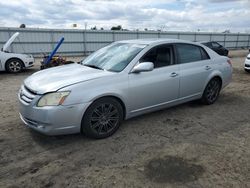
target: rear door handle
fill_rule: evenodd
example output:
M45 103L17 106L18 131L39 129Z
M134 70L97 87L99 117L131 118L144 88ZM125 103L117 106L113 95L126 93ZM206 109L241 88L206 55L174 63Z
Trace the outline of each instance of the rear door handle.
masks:
M210 70L213 69L209 66L206 66L205 69L206 70Z
M170 76L173 77L179 76L178 75L178 73L174 72L172 72Z

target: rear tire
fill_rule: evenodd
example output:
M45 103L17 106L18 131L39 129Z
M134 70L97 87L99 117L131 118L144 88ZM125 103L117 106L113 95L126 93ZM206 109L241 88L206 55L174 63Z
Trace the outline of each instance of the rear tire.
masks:
M22 71L23 69L23 62L21 60L17 59L11 59L9 60L8 60L5 66L7 71L11 73L18 73Z
M202 98L201 100L203 104L210 105L214 103L218 98L220 93L221 87L222 84L220 79L218 78L214 78L210 80L207 85L203 93Z
M250 70L246 69L245 68L245 72L250 73Z
M106 98L101 98L93 102L86 111L83 117L82 122L82 132L87 136L93 138L99 139L108 137L115 133L119 127L123 119L123 109L120 103L115 99L111 97L104 97Z

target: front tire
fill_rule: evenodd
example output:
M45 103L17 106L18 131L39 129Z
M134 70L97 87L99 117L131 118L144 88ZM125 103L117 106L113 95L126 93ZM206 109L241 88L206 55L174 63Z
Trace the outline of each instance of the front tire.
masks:
M23 64L21 60L17 59L10 59L12 60L8 60L6 64L6 70L11 73L18 73L22 71L23 69Z
M218 78L214 78L210 80L207 85L205 89L201 100L202 100L203 103L207 105L211 105L212 104L218 99L221 88L221 86L222 84L220 79Z
M87 136L93 138L99 139L108 137L115 133L119 127L123 119L123 109L121 105L116 99L110 97L106 97L97 100L91 104L89 108L86 111L82 120L82 132Z

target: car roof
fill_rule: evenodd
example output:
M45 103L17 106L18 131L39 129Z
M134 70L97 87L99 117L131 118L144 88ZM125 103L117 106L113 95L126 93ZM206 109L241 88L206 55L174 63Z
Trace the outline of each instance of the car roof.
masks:
M220 42L214 41L199 41L199 43L212 43L213 42L218 43Z
M189 41L177 39L161 38L149 38L145 39L138 39L130 40L116 41L119 43L129 43L138 44L151 45L155 44L168 43L183 43L196 44L196 43Z
M127 40L117 41L114 43L128 43L140 45L146 45L151 46L172 43L179 43L190 44L202 47L203 48L208 52L210 57L215 57L219 56L218 54L209 48L204 45L200 42L193 42L185 40L176 39L164 38L149 38L145 39L141 39Z

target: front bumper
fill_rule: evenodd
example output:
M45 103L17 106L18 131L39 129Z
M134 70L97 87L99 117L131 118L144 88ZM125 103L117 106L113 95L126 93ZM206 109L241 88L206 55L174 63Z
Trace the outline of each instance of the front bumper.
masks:
M250 70L250 59L246 59L244 65L246 66L244 66L246 70Z
M24 63L25 64L25 68L28 68L33 66L35 61L33 57L29 57L31 58L25 58Z
M21 97L20 93L18 94L19 102L19 110L21 119L28 127L33 129L41 133L48 135L57 135L68 134L79 133L81 130L81 122L83 115L90 103L78 104L66 106L61 105L57 106L37 107L36 104L41 96L35 96L30 103L25 102Z

